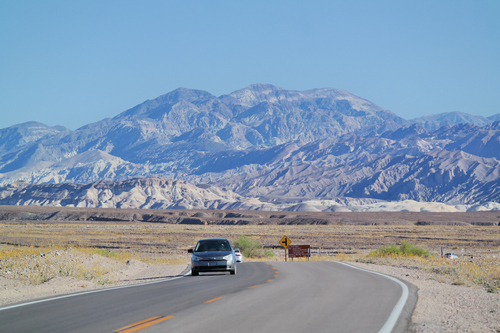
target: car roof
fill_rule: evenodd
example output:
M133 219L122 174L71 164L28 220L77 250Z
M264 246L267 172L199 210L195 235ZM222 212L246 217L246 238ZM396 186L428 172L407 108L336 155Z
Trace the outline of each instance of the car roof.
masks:
M201 239L197 241L203 241L218 240L224 240L228 241L228 239L224 238L204 238L206 239Z

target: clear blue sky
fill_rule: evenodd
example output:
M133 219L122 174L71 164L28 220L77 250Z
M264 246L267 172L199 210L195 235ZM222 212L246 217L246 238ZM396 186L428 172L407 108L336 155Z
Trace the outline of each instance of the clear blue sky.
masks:
M459 1L422 0L286 1L233 0L229 1L161 1L145 0L53 1L1 0L0 8L0 128L31 120L51 125L62 125L72 129L113 116L140 103L181 87L205 90L217 96L230 93L254 83L270 83L287 89L300 90L329 87L347 90L407 119L429 114L457 111L486 116L500 113L500 0Z

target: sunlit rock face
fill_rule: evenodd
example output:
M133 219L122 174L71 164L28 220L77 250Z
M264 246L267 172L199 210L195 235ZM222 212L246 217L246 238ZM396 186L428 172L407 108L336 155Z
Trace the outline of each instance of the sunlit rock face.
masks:
M181 88L138 105L117 115L72 131L63 127L31 122L0 129L0 186L4 186L0 195L6 201L13 188L33 184L67 184L68 198L58 204L56 191L43 200L26 197L19 202L39 205L52 204L90 205L94 207L118 206L166 208L174 205L172 200L144 194L127 195L127 200L114 192L91 190L84 196L79 186L107 181L121 183L135 178L172 179L186 181L186 186L207 185L225 192L221 199L214 199L207 193L179 203L177 207L249 207L253 209L270 209L279 208L302 211L332 211L353 205L369 203L374 200L387 201L441 202L452 206L461 205L488 207L499 201L500 157L500 116L483 117L454 112L406 120L364 99L347 92L330 88L301 91L288 90L268 84L255 84L229 94L217 97L205 91ZM160 186L156 184L136 187L139 192ZM319 199L321 204L305 202ZM15 198L7 201L16 204Z

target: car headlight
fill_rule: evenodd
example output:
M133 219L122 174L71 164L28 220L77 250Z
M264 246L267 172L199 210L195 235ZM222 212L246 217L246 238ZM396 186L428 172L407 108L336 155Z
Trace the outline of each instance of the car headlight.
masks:
M228 261L232 261L233 259L233 255L231 254L224 256L223 259Z
M198 256L194 255L192 257L193 262L194 261L198 261L202 260L202 258Z

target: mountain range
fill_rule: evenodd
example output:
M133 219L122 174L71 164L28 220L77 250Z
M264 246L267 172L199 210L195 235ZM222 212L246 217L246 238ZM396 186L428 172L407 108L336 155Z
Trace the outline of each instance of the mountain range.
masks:
M180 208L285 209L309 200L322 200L330 203L320 209L331 209L337 206L389 201L441 202L450 205L484 205L500 201L500 115L484 117L452 112L406 120L364 99L345 91L327 88L304 91L288 90L267 84L255 84L227 95L217 97L205 91L181 88L138 105L117 115L72 131L62 127L29 122L0 129L0 203L73 206L145 208ZM176 182L189 190L185 200L174 200L165 193L155 197L152 189L170 187ZM120 196L109 189L123 187L126 182L128 190L142 193L136 201L122 197L99 199L108 196L99 194L107 189L112 195ZM97 199L93 204L83 193L85 186L94 188ZM218 198L207 192L199 191L200 187L217 192ZM63 191L67 196L57 199Z

